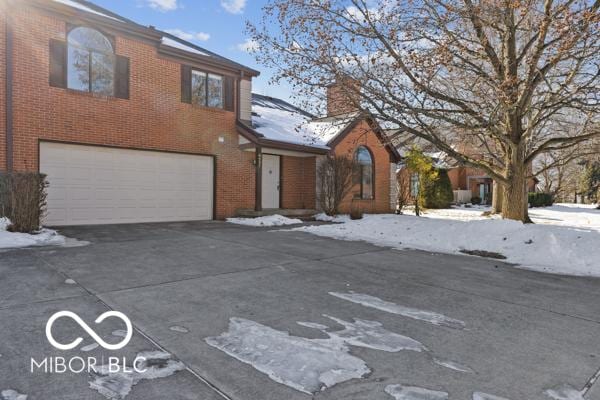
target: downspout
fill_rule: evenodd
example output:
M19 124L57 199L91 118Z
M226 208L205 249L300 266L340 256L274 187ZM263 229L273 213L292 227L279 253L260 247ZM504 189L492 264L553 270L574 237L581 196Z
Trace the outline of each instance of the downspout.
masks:
M6 30L6 44L5 49L6 53L5 68L5 120L6 134L5 138L6 154L6 172L12 172L13 168L13 32L10 20L10 15L7 9L7 13L5 18Z
M255 180L255 211L262 211L262 147L257 144L255 152L255 169L256 173Z

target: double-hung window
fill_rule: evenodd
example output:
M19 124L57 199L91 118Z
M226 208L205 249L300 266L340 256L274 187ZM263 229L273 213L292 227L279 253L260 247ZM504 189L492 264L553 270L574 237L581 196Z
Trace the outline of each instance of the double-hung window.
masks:
M223 108L224 103L223 98L223 76L204 72L196 70L192 70L191 89L192 99L192 103L197 105L218 108Z

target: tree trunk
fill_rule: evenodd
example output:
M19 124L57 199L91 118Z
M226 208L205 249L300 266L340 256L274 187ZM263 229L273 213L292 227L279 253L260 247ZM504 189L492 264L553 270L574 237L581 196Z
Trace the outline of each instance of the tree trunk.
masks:
M492 208L491 212L492 214L496 214L501 213L502 209L503 197L503 190L504 190L501 184L499 184L497 180L493 180L492 199Z
M509 154L506 161L506 176L509 182L503 185L502 216L505 219L509 219L527 222L528 218L526 211L527 198L526 195L526 187L527 179L526 166L524 160L524 151L523 146L516 145Z

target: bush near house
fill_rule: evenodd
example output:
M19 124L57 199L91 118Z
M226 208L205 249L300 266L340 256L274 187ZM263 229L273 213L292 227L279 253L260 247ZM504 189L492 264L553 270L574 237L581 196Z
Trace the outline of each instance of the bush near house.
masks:
M437 169L437 176L435 179L425 180L423 183L424 208L436 209L449 208L454 199L451 182L448 175L447 170L441 169Z
M356 171L357 166L354 158L345 156L331 155L326 158L317 168L317 186L318 184L317 198L320 207L328 216L334 216L338 214L340 205L345 197L349 194L352 188L352 178Z
M532 192L528 194L528 200L530 207L541 207L552 206L554 202L553 196L548 193L542 193Z
M19 232L30 233L39 230L41 221L44 215L46 208L46 192L47 186L46 175L32 172L25 172L23 173L0 173L0 216L7 217L12 223L8 229L15 232Z
M471 198L471 204L476 205L477 205L481 204L482 200L479 196L475 196Z

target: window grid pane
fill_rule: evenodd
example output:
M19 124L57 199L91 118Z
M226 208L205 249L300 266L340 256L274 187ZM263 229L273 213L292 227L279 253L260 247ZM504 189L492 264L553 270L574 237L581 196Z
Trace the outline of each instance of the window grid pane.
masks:
M214 107L223 108L223 98L222 81L222 77L218 75L210 74L208 76L208 107Z
M91 82L91 86L92 92L105 95L112 95L114 91L113 89L114 77L114 57L111 55L107 55L99 53L91 53L91 59L92 63L91 70L92 77Z
M85 91L89 91L89 52L73 47L69 46L68 53L68 87L71 89Z
M201 72L197 71L192 71L192 103L197 105L206 106L206 73Z

